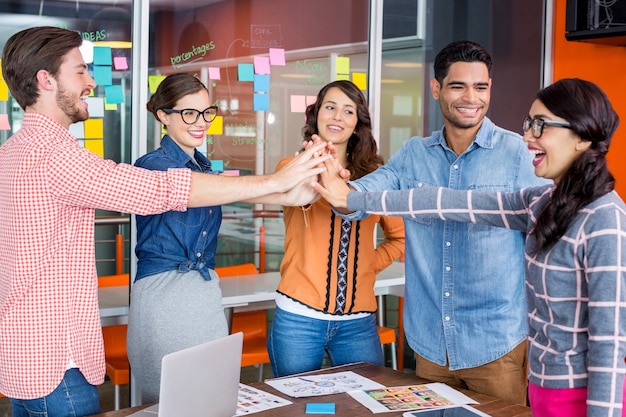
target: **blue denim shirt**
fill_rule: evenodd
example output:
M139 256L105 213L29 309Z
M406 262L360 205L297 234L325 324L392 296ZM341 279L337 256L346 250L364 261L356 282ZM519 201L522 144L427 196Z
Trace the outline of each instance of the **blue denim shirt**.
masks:
M475 367L498 359L509 352L527 337L527 319L524 282L524 236L521 232L483 225L415 218L405 220L406 246L406 275L404 324L407 340L412 349L427 360L442 365L446 365L446 353L452 370ZM375 171L351 183L359 191L374 191L408 189L427 185L463 189L513 191L521 188L547 183L534 175L531 155L519 135L496 126L486 117L473 142L465 152L458 156L449 148L441 130L426 138L415 137L405 142L386 164ZM354 218L363 217L366 213L356 212L347 217Z
M135 251L138 259L136 280L158 273L175 270L182 272L198 270L206 280L210 280L209 270L214 268L218 234L222 219L221 206L212 206L199 208L188 208L186 212L170 211L158 215L136 216L137 240ZM161 141L161 147L139 158L134 165L152 170L166 171L170 168L187 168L199 172L211 172L211 162L202 154L195 149L196 164L167 134Z

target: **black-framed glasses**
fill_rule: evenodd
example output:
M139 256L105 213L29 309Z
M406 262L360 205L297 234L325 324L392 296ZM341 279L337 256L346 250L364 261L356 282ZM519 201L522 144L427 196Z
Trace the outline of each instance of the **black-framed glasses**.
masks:
M211 106L201 111L194 109L161 109L168 114L175 113L179 113L184 123L191 125L197 122L201 114L206 123L210 123L214 120L217 115L218 110L218 106Z
M559 121L547 120L539 118L535 118L531 119L530 116L525 116L523 120L523 124L522 129L524 134L530 129L532 128L532 134L534 138L540 138L543 132L544 126L553 126L567 128L572 129L571 123L563 121Z

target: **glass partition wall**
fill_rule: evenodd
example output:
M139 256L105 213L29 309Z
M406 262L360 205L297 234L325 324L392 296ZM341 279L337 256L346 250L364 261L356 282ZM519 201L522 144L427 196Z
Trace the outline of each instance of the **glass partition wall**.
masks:
M325 83L342 77L355 81L369 98L381 153L387 159L409 137L428 134L443 125L437 103L430 96L431 65L437 51L451 40L467 38L483 43L494 56L494 85L490 118L513 131L541 82L544 4L542 0L499 2L492 0L320 0L316 1L278 0L4 0L0 5L0 48L9 36L26 27L50 24L80 31L84 39L94 45L90 68L98 84L90 100L90 120L72 126L72 132L85 147L117 162L132 163L138 156L159 146L161 128L145 110L145 102L163 77L176 71L196 74L208 87L220 114L209 130L204 150L216 167L242 175L270 173L281 159L300 149L304 110ZM217 260L218 265L253 262L266 270L277 270L282 257L283 229L280 207L238 203L225 206ZM123 217L122 225L105 223L97 227L99 268L101 274L113 273L113 261L120 257L108 243L121 233L125 236L123 260L125 271L132 270L132 229L127 214L101 212L100 217ZM0 79L0 144L21 126L21 110L11 98L4 81Z
M241 175L271 173L281 158L292 155L301 148L301 129L304 123L304 110L323 85L335 79L360 77L367 90L368 1L333 1L301 2L289 0L225 0L219 1L172 2L165 4L150 2L150 28L148 85L156 85L163 76L180 71L196 74L209 88L212 102L219 107L218 116L209 130L205 151L215 167ZM238 203L225 206L216 261L218 265L254 262L263 270L277 270L282 257L283 229L280 207ZM161 136L160 125L149 120L148 149L157 147Z

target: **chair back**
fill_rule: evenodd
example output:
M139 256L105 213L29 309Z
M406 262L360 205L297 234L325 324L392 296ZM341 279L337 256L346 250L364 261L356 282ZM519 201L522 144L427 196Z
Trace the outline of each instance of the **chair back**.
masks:
M258 273L257 267L252 263L246 263L240 264L227 266L217 267L213 270L218 274L220 278L232 276L245 275L253 275Z
M234 313L232 319L231 332L234 333L240 331L244 333L244 341L256 338L265 338L267 335L267 314L265 310L257 310ZM215 268L216 273L220 276L220 279L228 279L228 277L243 275L253 275L258 273L258 270L253 263L240 264Z
M122 274L103 276L98 276L98 287L103 288L101 287L122 286L126 286L130 285L130 273Z

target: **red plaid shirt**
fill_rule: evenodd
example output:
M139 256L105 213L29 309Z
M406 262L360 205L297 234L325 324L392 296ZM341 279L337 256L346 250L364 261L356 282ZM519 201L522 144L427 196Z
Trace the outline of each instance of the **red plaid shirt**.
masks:
M104 352L97 296L97 278L94 249L94 209L141 214L151 214L169 210L186 211L191 179L189 170L149 171L104 159L84 149L65 128L41 114L25 113L22 128L0 147L0 392L9 397L29 399L45 396L58 386L71 360L76 364L89 382L95 385L103 383L105 371Z

